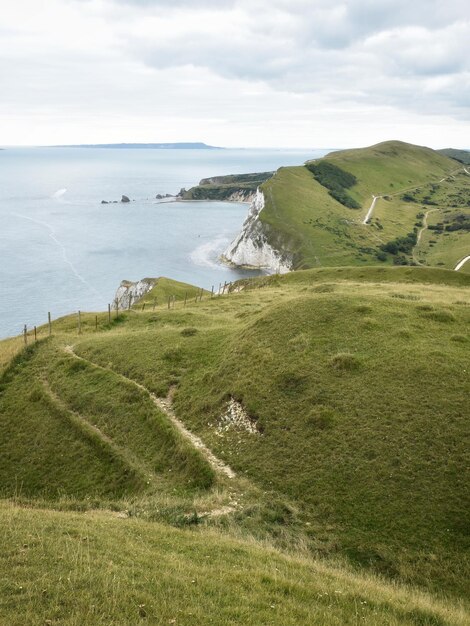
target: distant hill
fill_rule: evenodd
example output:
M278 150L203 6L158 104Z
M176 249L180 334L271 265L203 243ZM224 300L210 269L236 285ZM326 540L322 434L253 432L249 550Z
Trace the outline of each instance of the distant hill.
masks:
M196 149L215 150L224 149L220 147L211 146L201 142L183 142L179 143L127 143L105 144L88 144L66 145L62 145L46 146L53 148L92 148L125 149Z
M324 266L391 264L410 264L439 265L452 269L470 251L470 233L467 228L470 199L470 177L461 164L431 149L398 141L388 141L367 148L337 151L301 166L280 168L272 177L260 186L262 194L238 236L223 253L227 261L239 266L264 267L282 271Z
M470 164L470 151L468 150L452 149L454 148L446 148L448 149L437 150L438 153L453 159L461 162L465 164Z
M181 193L181 197L186 200L207 200L236 201L247 202L252 200L256 191L259 186L273 176L274 172L269 172L255 173L236 175L217 176L200 180L199 185Z

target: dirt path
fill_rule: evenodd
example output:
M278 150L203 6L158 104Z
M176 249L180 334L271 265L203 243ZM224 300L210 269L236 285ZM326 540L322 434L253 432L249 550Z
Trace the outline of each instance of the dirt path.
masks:
M67 345L64 349L68 354L79 360L83 361L96 368L112 372L127 382L132 384L147 394L158 409L165 413L175 427L184 437L190 441L193 446L200 450L215 471L230 478L234 478L236 474L229 466L215 456L212 452L203 442L200 438L188 430L175 414L172 407L172 395L174 390L170 390L169 396L165 399L159 398L141 384L131 379L108 368L106 368L78 355L74 352L73 346Z
M454 271L456 271L460 270L463 265L470 260L470 255L465 257L461 260L460 260L454 269Z
M423 220L423 227L419 230L416 243L413 249L413 255L412 253L413 259L414 261L421 265L423 265L423 264L417 257L417 249L420 243L421 238L423 233L427 228L428 224L427 223L427 218L430 213L441 210L439 209L429 209L425 214Z
M378 198L382 197L380 196L375 196L374 194L372 202L366 215L362 223L365 225L369 223L370 219L372 216L373 211Z
M364 225L368 225L372 216L375 206L377 199L382 198L382 195L373 195L373 199L368 211L362 223ZM432 182L427 182L416 186L404 189L399 190L392 193L388 193L387 196L393 197L402 193L415 190L433 184ZM440 183L444 182L448 177L460 172L462 168L459 167L458 169L454 170L438 181L436 182ZM464 173L470 174L464 166L463 169Z

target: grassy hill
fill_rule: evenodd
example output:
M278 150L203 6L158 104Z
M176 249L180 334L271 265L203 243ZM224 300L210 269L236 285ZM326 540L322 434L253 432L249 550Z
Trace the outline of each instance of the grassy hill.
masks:
M458 161L465 164L470 164L470 151L466 150L452 149L454 148L448 148L446 149L442 149L437 151L438 153Z
M458 238L458 246L449 245L444 239L433 245L437 248L443 247L446 251L436 256L426 239L420 240L419 251L415 249L425 213L430 209L437 209L441 214L454 207L470 217L470 177L459 163L431 149L395 141L390 141L367 148L334 152L305 166L280 168L262 187L265 197L265 207L259 215L269 244L278 250L285 250L293 257L294 269L324 266L387 264L437 264L452 269L460 259L462 249L470 250L470 233L463 229L452 238ZM355 181L347 188L331 189L340 179L328 181L312 172L319 164ZM374 196L379 196L369 224L363 223ZM345 203L358 208L350 208L344 204L345 197L351 200Z
M13 567L41 583L26 587L20 581L7 588L2 610L13 618L7 623L37 623L24 617L41 608L37 615L63 623L93 623L97 616L83 608L89 601L112 624L111 615L128 615L144 603L154 623L166 623L177 610L179 623L193 623L189 614L206 608L216 623L356 623L366 606L365 624L455 624L465 621L455 608L468 594L469 567L468 358L470 311L470 277L466 274L421 267L355 267L312 270L239 282L229 295L190 301L143 311L140 304L108 323L106 315L84 314L80 336L73 316L54 321L52 338L40 328L40 342L15 356L0 380L0 479L5 506L0 512L6 532L5 572ZM79 596L78 612L90 621L66 621L58 607L57 595L41 597L38 588L47 588L76 562L72 577ZM203 573L204 586L188 603L178 600ZM171 405L179 422L210 449L214 459L171 420ZM272 583L263 563L283 571L283 589ZM425 601L397 583L418 586L435 596ZM194 565L194 559L203 544L212 570ZM106 592L108 572L115 572L120 586ZM247 619L238 599L241 592L254 610ZM159 602L148 599L158 576L161 581ZM12 354L12 342L0 342L0 353ZM96 590L86 589L86 574L96 578ZM62 549L66 557L56 572L52 567ZM269 547L299 555L295 558L275 554ZM117 600L91 602L89 593ZM110 510L133 520L114 520ZM194 530L176 531L155 522ZM161 602L165 607L160 618L154 614ZM144 568L146 580L131 574ZM23 613L12 613L20 598ZM93 537L85 546L76 537ZM229 466L235 475L231 479L223 469ZM222 601L221 581L228 580ZM39 543L20 537L43 537ZM65 607L73 601L65 590ZM89 558L103 564L91 568ZM181 590L165 596L165 588ZM39 529L50 529L45 539ZM45 615L52 606L58 614Z

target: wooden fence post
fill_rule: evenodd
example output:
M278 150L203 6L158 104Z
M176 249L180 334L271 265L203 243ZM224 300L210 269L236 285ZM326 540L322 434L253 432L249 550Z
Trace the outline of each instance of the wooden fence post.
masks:
M146 303L144 302L142 306L142 311L146 310L145 309Z
M213 298L214 294L214 286L212 286L211 293L211 298Z
M24 338L24 342L26 346L27 344L27 326L25 323L23 331Z
M171 297L172 296L168 296L168 302L167 307L168 305L168 310L170 309Z
M99 329L98 328L98 317L99 316L95 315L95 330Z
M35 325L34 328L34 341L37 342L37 329Z
M186 307L187 296L187 292L185 292L184 303L184 307Z
M112 305L108 304L108 323L111 323L111 306Z
M48 320L49 336L51 336L52 332L51 314L52 313L48 312Z
M81 313L79 309L78 314L78 334L81 334Z

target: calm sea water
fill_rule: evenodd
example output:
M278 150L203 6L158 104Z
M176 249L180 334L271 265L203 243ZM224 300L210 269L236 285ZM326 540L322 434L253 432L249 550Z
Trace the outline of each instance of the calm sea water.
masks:
M292 150L153 150L119 149L12 148L0 152L0 337L19 334L24 324L37 325L45 322L48 310L55 317L78 310L104 310L122 279L136 280L145 277L166 276L208 288L226 280L231 281L249 273L228 268L218 262L218 257L228 243L238 232L247 212L247 205L227 203L156 203L155 194L177 193L181 187L189 188L206 176L273 170L282 165L301 164L307 159L323 155L327 150L296 151ZM128 204L101 204L101 200L119 200L124 193L134 201Z

